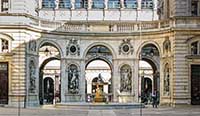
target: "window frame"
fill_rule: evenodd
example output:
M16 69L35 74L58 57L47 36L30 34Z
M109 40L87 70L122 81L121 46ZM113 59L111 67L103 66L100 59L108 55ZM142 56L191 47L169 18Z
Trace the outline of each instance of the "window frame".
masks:
M4 38L0 37L0 53L9 53L11 50L11 40ZM2 44L2 40L4 40L8 41L8 50L6 51L2 51L2 46L3 48Z
M9 0L1 0L1 12L8 12L9 9ZM4 5L6 4L7 7L4 8ZM4 3L5 3L5 4Z

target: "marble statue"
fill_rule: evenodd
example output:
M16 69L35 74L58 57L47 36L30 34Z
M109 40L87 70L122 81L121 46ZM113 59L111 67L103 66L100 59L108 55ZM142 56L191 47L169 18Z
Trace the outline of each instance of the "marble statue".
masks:
M79 92L79 84L78 71L76 70L70 70L69 75L69 83L68 81L69 86L68 84L69 89L69 93L76 94Z

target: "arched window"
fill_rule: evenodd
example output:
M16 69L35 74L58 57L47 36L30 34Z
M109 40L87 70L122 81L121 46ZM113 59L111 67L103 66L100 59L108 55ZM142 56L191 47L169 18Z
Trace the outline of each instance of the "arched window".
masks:
M9 41L5 39L0 38L0 52L7 53L10 51L9 45Z
M108 0L108 8L112 9L116 8L120 8L120 0Z
M165 66L164 73L164 94L165 96L169 96L170 94L170 70L168 62Z
M137 8L137 0L124 0L124 7L127 8Z
M92 3L93 1L92 8L100 9L104 8L104 0L93 0Z
M71 7L71 1L69 0L59 0L59 8L66 8L70 9Z
M131 93L132 89L132 74L131 67L128 65L123 65L120 70L120 92L127 92Z
M75 0L75 8L79 9L82 8L88 8L88 0Z
M142 8L153 8L153 4L154 6L153 1L153 0L142 0Z
M75 64L71 64L68 68L68 90L70 94L78 94L79 92L79 75L78 68Z
M56 6L55 2L57 1L54 0L43 0L42 3L42 7L45 8L55 8Z

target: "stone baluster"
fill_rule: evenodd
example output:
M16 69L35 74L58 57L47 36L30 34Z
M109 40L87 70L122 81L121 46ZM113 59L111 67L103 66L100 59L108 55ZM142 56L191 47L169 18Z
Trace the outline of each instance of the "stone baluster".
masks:
M71 0L71 9L75 9L75 0Z
M38 4L39 6L38 5L39 9L42 9L42 1L44 0L40 0L37 2L39 2Z
M104 0L104 7L105 5L104 9L108 9L108 1L110 0Z
M55 0L55 9L59 9L59 0Z
M123 9L124 9L125 5L124 7L124 0L120 0L120 8Z
M92 8L93 0L88 0L88 9L91 9Z
M141 6L142 0L137 0L137 5L138 3L137 9L140 10L141 10Z
M158 10L157 9L158 0L153 0L154 10Z

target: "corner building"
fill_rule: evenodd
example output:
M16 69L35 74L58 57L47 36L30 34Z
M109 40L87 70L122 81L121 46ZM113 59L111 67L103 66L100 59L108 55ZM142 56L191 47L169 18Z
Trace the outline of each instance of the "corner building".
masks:
M157 91L159 104L172 106L181 105L200 105L200 46L199 7L199 0L0 0L1 6L0 11L0 104L11 106L17 106L19 102L24 106L30 107L48 104L78 102L106 102L129 103L131 102L136 103L141 101L148 104L150 95L153 91ZM104 97L98 99L97 94Z

